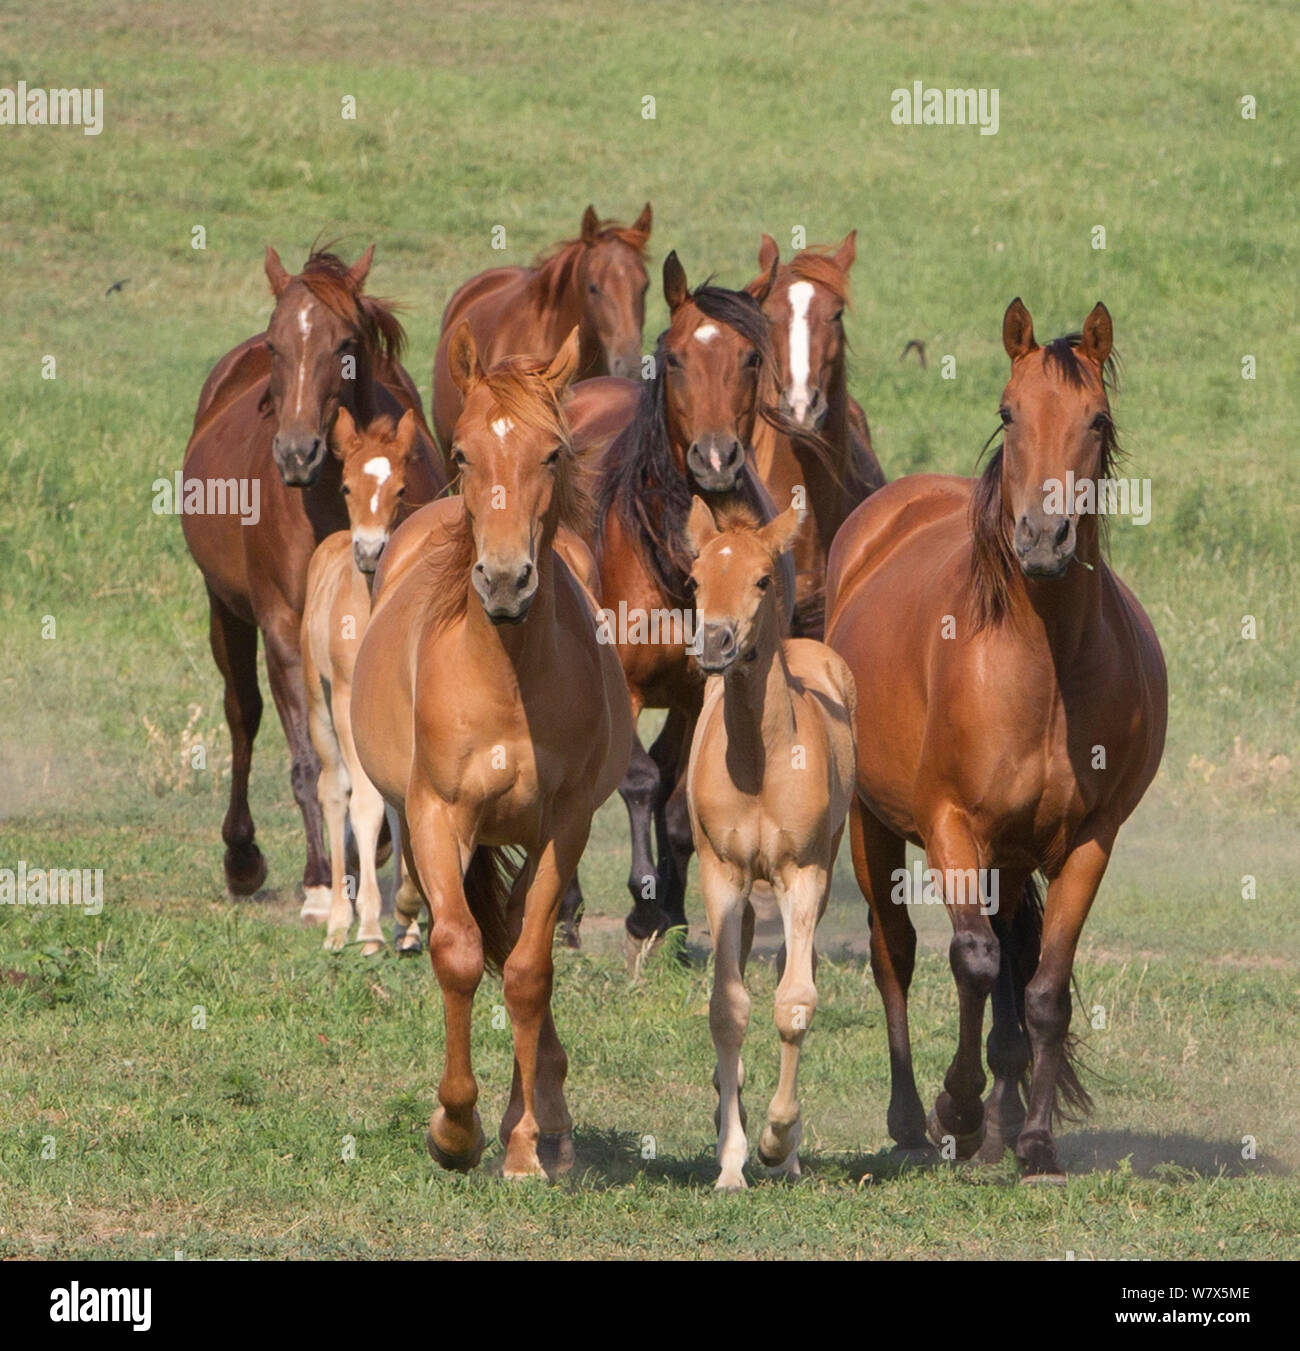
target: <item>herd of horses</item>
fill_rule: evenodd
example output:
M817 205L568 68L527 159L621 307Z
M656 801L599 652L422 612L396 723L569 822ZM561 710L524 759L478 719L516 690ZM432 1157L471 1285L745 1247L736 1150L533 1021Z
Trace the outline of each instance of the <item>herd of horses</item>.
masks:
M741 291L689 282L675 252L662 264L669 323L650 358L641 356L651 206L629 227L584 214L579 234L525 268L494 268L466 282L447 305L433 371L432 428L401 360L405 337L390 304L365 294L374 246L352 265L318 250L294 276L268 246L271 321L218 362L203 387L184 464L186 478L258 479L261 518L186 514L184 535L207 588L212 652L223 677L233 760L223 868L232 894L255 893L268 875L247 803L251 755L263 708L256 667L259 632L306 833L303 917L326 922L326 948L345 946L355 910L365 953L383 949L377 867L393 852L397 950L429 949L445 1007L445 1064L426 1142L444 1167L470 1169L484 1149L471 1056L471 1004L486 968L500 971L514 1039L514 1078L501 1130L505 1176L557 1175L574 1163L564 1053L551 1013L555 938L578 946L583 905L578 872L594 812L618 788L631 828L629 953L684 925L688 861L694 851L716 957L709 1019L717 1056L719 1188L743 1188L748 1149L741 1097L754 886L770 887L785 926L775 1009L782 1063L757 1157L780 1174L799 1175L798 1059L817 1002L815 936L846 821L857 879L870 909L872 967L887 1019L892 1082L887 1127L901 1151L994 1161L1014 1149L1026 1182L1061 1180L1052 1127L1057 1113L1087 1109L1069 1032L1074 952L1120 828L1156 774L1166 730L1166 679L1158 642L1144 611L1107 564L1098 516L1048 511L1046 481L1106 477L1119 454L1110 411L1112 320L1099 303L1078 332L1040 346L1019 298L1005 312L1002 337L1012 368L1000 404L1000 442L978 479L919 473L885 484L862 410L847 392L844 325L856 236L785 259L764 234L755 279ZM958 1047L928 1118L914 1080L906 1009L917 940L900 878L910 840L943 880L959 1006ZM636 730L644 708L667 712L648 750ZM994 876L996 905L965 884ZM982 1036L991 995L987 1100ZM612 614L665 621L611 625Z

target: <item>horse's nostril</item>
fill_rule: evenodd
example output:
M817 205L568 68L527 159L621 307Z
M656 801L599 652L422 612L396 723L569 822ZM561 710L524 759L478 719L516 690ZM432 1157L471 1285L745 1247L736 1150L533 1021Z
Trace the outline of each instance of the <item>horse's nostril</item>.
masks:
M1054 542L1056 546L1062 545L1068 533L1069 527L1069 523L1068 519L1062 519L1056 530Z
M519 574L517 584L519 588L525 587L530 579L533 571L532 563L525 563Z

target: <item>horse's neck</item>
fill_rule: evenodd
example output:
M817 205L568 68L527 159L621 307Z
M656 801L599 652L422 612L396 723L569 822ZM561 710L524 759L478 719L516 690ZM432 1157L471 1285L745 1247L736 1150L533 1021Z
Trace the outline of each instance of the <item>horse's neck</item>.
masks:
M375 361L368 355L363 353L358 357L355 378L345 382L340 402L347 407L358 427L368 427L377 412L377 379L375 373Z
M1040 627L1052 652L1058 677L1072 668L1094 642L1101 622L1101 598L1105 564L1101 556L1098 522L1096 516L1081 516L1075 555L1063 579L1029 580L1016 568L1013 579L1012 604L1031 625Z
M743 791L757 793L765 777L768 763L781 763L794 743L796 725L789 673L779 638L774 613L769 609L754 660L736 662L723 677L724 724L727 736L726 761L733 781Z

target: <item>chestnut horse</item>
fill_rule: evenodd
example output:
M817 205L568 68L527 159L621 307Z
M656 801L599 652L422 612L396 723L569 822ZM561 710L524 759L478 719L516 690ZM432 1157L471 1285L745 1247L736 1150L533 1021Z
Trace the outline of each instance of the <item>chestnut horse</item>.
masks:
M328 830L331 867L331 897L324 948L336 952L344 947L354 908L345 890L345 816L351 823L359 859L356 905L363 956L382 950L381 899L376 870L376 853L384 817L384 802L361 768L354 746L350 715L352 672L369 617L371 582L405 495L407 473L418 430L415 411L408 409L395 427L391 418L381 417L364 430L357 429L346 407L340 407L333 434L334 452L342 460L342 489L347 505L350 529L330 535L317 547L310 563L301 632L302 670L308 699L310 735L322 765L317 792ZM419 908L408 879L403 888L398 856L398 914ZM419 950L419 933L407 934L405 921L399 933L399 951Z
M856 256L856 229L833 250L809 248L781 264L777 242L764 233L758 255L760 273L748 289L765 291L763 309L770 322L774 358L764 395L764 412L754 434L755 466L777 505L785 505L798 492L803 524L793 545L797 576L792 634L820 639L824 633L826 556L834 536L852 510L886 481L873 450L865 415L846 389L847 342L841 318L849 302L849 273Z
M407 479L407 503L429 502L446 484L413 384L399 362L405 334L387 304L362 294L373 256L373 244L350 269L331 253L314 252L298 277L289 275L273 248L266 249L265 270L276 302L266 332L247 340L220 361L205 382L184 460L184 478L252 481L259 492L260 519L244 526L236 516L184 514L181 519L188 549L202 572L208 594L212 653L225 682L225 712L232 739L231 801L222 828L227 886L236 896L254 893L266 880L266 864L256 842L247 796L252 749L263 709L257 673L257 632L262 632L272 693L290 747L292 789L303 818L307 844L304 911L324 916L329 904L329 879L317 793L319 762L309 736L307 701L300 668L300 631L309 562L319 541L348 525L338 459L328 453L328 439L340 406L363 426L382 413L394 418L413 408L420 425Z
M599 566L604 641L614 644L627 681L635 720L645 708L667 708L670 713L650 753L635 740L628 775L621 787L631 826L632 858L628 884L634 904L625 924L633 949L673 927L685 927L686 870L693 847L683 792L676 792L703 692L703 679L691 654L689 579L691 558L684 531L694 497L714 507L743 502L764 522L775 515L771 500L753 468L749 450L758 412L760 383L771 360L767 324L760 307L763 296L702 284L692 292L675 252L663 265L664 292L671 324L658 340L653 377L642 386L636 413L602 458L595 551ZM781 563L790 573L785 597L793 594L793 561L787 553Z
M427 1140L432 1155L447 1168L473 1168L484 1146L470 1052L472 1001L486 965L503 969L505 1002L514 1031L515 1072L501 1133L507 1178L562 1172L572 1165L571 1120L562 1092L567 1063L552 1019L553 937L562 896L585 847L593 814L622 778L633 733L625 684L614 651L596 640L595 603L553 546L562 522L581 536L590 530L591 505L560 402L579 360L576 332L550 364L516 356L483 373L468 324L460 325L449 348L449 368L465 399L451 445L462 493L428 505L397 532L376 581L376 605L354 669L352 716L357 748L367 773L399 813L408 862L431 911L430 952L444 1000L447 1057ZM521 847L526 856L517 870L507 864L506 846Z
M854 512L835 540L828 565L829 643L846 658L858 685L858 767L851 835L855 872L872 913L872 967L886 1012L891 1062L890 1134L904 1149L924 1148L927 1127L912 1070L906 1005L916 940L906 904L905 840L922 846L954 927L950 956L960 1008L958 1048L928 1123L931 1136L960 1157L998 1158L1011 1145L1029 1181L1061 1180L1052 1126L1059 1093L1065 1107L1083 1112L1090 1103L1072 1064L1070 982L1076 947L1119 831L1157 772L1166 730L1166 674L1159 644L1146 614L1103 557L1100 521L1054 499L1053 484L1110 479L1118 450L1108 397L1113 326L1104 305L1097 304L1079 333L1038 346L1029 313L1017 297L1006 311L1002 333L1012 372L1001 399L1002 443L978 481L935 475L908 476L881 490ZM995 1080L986 1105L980 1040L989 992L994 1002L987 1057ZM1032 878L1036 869L1048 879L1045 908ZM1019 1088L1032 1059L1026 1113Z
M642 258L651 233L652 211L649 202L631 227L599 220L592 205L585 209L578 238L557 244L531 267L492 268L470 279L457 290L446 307L433 369L433 427L444 450L462 406L462 395L448 367L448 346L460 323L468 320L481 360L489 367L509 355L526 355L550 361L575 325L579 328L580 357L577 380L606 375L637 379L640 375L644 296L649 282Z
M798 1149L802 1131L796 1079L803 1040L817 1005L815 929L829 898L832 874L854 785L854 686L845 662L824 644L804 639L783 639L779 559L799 530L799 512L792 506L765 527L746 511L724 513L717 525L706 505L696 498L686 526L700 627L698 662L710 678L691 750L686 791L715 956L710 1022L716 1053L718 1190L743 1190L747 1146L741 1096L743 1069L740 1055L751 1003L743 980L755 923L750 898L756 879L772 883L785 930L774 1013L782 1046L779 1080L758 1149L760 1161L789 1178L800 1176Z

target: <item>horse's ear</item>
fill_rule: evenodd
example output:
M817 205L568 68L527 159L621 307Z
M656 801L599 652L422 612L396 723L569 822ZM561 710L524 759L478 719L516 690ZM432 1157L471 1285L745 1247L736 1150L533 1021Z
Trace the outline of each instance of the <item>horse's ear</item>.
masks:
M596 242L599 232L599 219L595 211L594 206L589 204L583 215L580 230L580 237L584 243L590 245Z
M566 389L577 371L579 359L579 328L575 326L546 370L545 378L560 394Z
M1006 352L1013 361L1038 347L1034 337L1031 314L1017 296L1006 309L1003 324L1003 341Z
M769 268L765 275L757 279L746 288L748 292L761 306L767 299L775 282L779 266L779 256L774 254Z
M857 232L856 228L849 232L834 253L833 260L840 271L847 274L851 269L856 258L856 236Z
M774 557L779 557L794 541L800 528L800 513L793 504L763 527L759 533L761 538Z
M671 312L675 311L689 299L689 289L684 269L674 249L665 259L663 266L663 282L664 296Z
M400 458L405 459L409 456L414 446L417 430L417 418L414 408L408 408L404 413L398 423L394 439L397 453Z
M711 511L705 501L698 496L693 498L692 505L685 527L685 541L692 557L697 557L707 545L719 533Z
M758 264L761 274L746 286L747 293L757 298L760 290L764 296L770 291L773 266L779 266L779 247L771 235L762 233L758 254Z
M284 267L278 254L274 248L268 244L265 253L265 272L273 294L277 299L288 285L291 279L290 275Z
M463 395L467 395L483 374L476 346L468 321L464 319L454 332L448 348L448 364L453 379Z
M1088 357L1095 362L1099 368L1104 366L1111 352L1113 340L1112 320L1105 305L1099 301L1084 322L1081 341L1078 350L1081 355Z
M652 231L653 213L651 203L647 201L642 211L632 226L632 230L642 235L648 240Z
M353 288L359 292L364 285L372 264L375 245L372 243L354 265L349 269L348 278Z
M348 409L340 403L333 429L333 435L331 439L333 452L338 459L344 460L358 439L355 423Z

